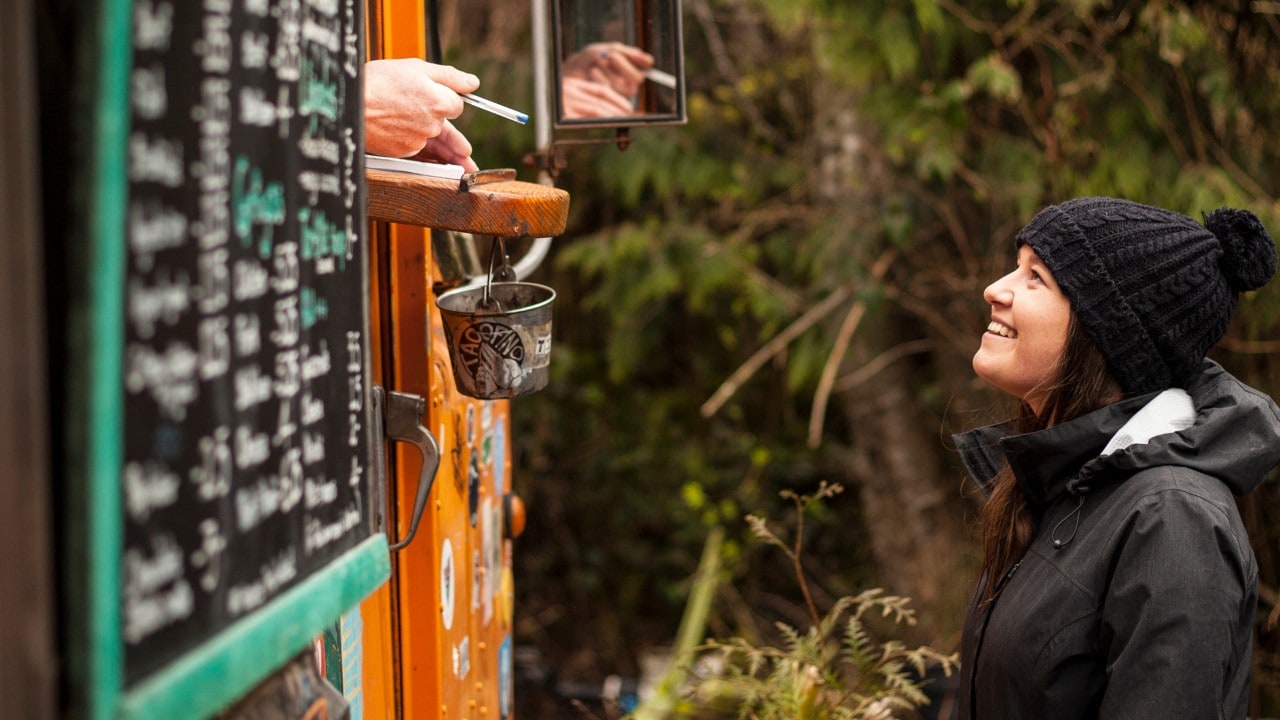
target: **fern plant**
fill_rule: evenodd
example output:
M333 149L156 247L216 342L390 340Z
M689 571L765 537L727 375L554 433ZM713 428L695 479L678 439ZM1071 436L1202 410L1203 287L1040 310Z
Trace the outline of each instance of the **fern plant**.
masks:
M812 623L806 630L776 622L781 640L776 646L756 646L741 638L711 641L702 648L707 654L700 666L716 669L693 677L689 688L694 706L733 708L738 718L756 720L893 720L928 703L922 680L930 666L938 666L948 677L958 666L958 659L925 646L911 648L899 640L877 640L867 622L878 615L895 625L915 625L915 615L908 598L891 595L878 588L839 598L822 616L817 612L801 562L804 515L811 504L841 493L841 485L823 483L813 495L799 495L785 490L782 495L794 503L797 517L795 535L790 545L771 529L763 516L751 515L746 519L757 539L781 549L791 561Z

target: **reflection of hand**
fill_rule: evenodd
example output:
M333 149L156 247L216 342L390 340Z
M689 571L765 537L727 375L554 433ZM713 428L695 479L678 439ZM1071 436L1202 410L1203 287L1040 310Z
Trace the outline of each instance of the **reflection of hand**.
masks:
M475 170L475 164L470 160L471 144L447 121L460 115L464 106L458 94L476 90L480 82L476 77L452 67L429 63L417 58L369 61L365 65L365 104L366 150L370 153L395 157L409 157L463 165Z
M631 101L606 84L580 78L566 76L562 81L561 94L564 116L568 118L623 117L631 115L634 110Z
M563 76L589 80L607 85L621 96L634 96L645 79L644 72L654 66L654 59L652 55L638 48L618 42L598 42L587 45L565 59L563 66Z

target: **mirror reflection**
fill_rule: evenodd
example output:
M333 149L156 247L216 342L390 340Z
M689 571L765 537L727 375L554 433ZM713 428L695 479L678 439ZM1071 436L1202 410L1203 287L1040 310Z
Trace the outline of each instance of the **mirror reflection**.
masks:
M615 127L642 124L672 124L685 122L680 0L555 0L553 22L555 41L556 110L557 126Z

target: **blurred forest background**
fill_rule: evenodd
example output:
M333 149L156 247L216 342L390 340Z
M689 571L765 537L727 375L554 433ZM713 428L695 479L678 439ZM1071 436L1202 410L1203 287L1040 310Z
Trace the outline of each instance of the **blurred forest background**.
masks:
M1111 2L1104 0L684 0L688 125L637 129L625 153L609 144L567 147L556 184L572 193L570 226L534 279L557 289L553 378L547 390L514 402L515 487L529 508L529 527L516 544L517 644L536 649L554 681L591 685L610 675L637 678L645 654L672 644L704 541L712 527L724 527L723 572L708 627L709 636L763 638L776 620L805 625L804 603L786 557L753 541L743 515L759 512L782 524L789 517L778 491L813 492L824 480L845 486L807 519L805 563L818 604L874 586L911 598L921 620L903 639L953 652L977 560L971 529L978 501L951 448L950 434L1001 419L1012 408L974 378L969 364L989 315L980 290L1012 264L1014 233L1043 205L1082 194L1117 195L1194 215L1225 205L1249 208L1280 233L1280 3L1242 0ZM440 5L444 60L480 75L482 94L519 108L533 108L527 0L472 0ZM1280 486L1273 480L1241 503L1261 567L1253 715L1280 715ZM1256 387L1280 397L1280 282L1242 300L1235 324L1212 356ZM482 167L516 167L524 180L537 178L523 160L535 147L532 129L470 112L461 121Z

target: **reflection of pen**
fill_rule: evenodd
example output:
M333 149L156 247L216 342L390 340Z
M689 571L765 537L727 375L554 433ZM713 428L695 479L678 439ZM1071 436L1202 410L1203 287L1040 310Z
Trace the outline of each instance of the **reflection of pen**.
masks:
M459 96L465 103L521 124L526 124L529 118L527 114L518 111L473 94L463 94Z
M672 89L676 89L676 79L674 75L654 68L649 68L644 74L647 79L659 85Z

